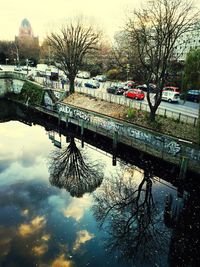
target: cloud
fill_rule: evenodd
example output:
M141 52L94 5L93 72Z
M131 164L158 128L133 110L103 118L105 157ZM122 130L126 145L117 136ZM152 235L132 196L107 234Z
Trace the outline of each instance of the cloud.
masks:
M87 209L92 205L91 201L91 197L89 195L85 195L80 199L72 199L72 201L65 210L64 208L63 211L63 215L66 217L71 217L75 219L76 221L80 221L81 219L84 215Z
M46 223L46 221L44 217L45 216L39 216L35 217L29 224L21 224L19 227L18 232L20 236L25 237L32 235L36 232L42 229L42 227L43 229Z
M73 261L66 259L65 258L64 254L61 254L59 257L52 262L51 267L73 267L74 265Z
M48 250L48 246L46 244L42 244L38 246L34 246L32 249L33 253L37 256L41 256L45 254Z
M85 230L82 230L77 233L77 237L73 247L73 250L76 251L80 248L80 246L93 238L94 238L94 235Z

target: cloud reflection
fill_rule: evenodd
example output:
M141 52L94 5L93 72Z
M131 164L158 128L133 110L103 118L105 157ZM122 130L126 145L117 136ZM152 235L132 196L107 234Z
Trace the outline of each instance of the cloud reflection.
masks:
M32 235L36 232L43 228L44 226L45 228L46 221L44 217L42 216L38 216L34 218L30 223L31 224L21 224L19 227L19 232L18 230L19 235L23 236L21 237L26 237L30 235Z
M54 267L73 267L75 266L73 262L73 261L66 259L64 254L62 254L52 262L51 266Z
M93 237L94 239L94 235L85 230L80 230L82 231L77 232L77 238L74 245L73 250L74 251L75 251L79 250L80 246L88 241L90 241Z
M72 199L71 203L66 207L68 208L63 209L63 215L66 217L71 217L75 219L76 221L80 221L84 215L87 209L92 205L91 200L92 202L91 196L87 195L85 195L80 199Z

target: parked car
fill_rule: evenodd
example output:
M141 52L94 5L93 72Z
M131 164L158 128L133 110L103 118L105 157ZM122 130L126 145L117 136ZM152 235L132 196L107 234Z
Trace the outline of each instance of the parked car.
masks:
M114 94L117 95L121 95L126 91L122 88L124 87L114 86L112 86L106 89L108 93Z
M124 90L127 90L135 88L135 82L133 81L128 81L123 83L122 83Z
M180 89L177 87L171 86L167 86L163 88L163 91L167 91L180 93Z
M90 88L99 88L100 86L99 82L94 80L89 80L83 84L85 85L83 86Z
M76 76L77 76L77 78L89 79L91 77L90 72L86 71L79 71Z
M168 103L175 102L177 102L175 103L179 102L180 98L180 94L176 92L170 91L163 91L162 93L162 97L161 99L170 102Z
M147 92L147 85L145 84L140 84L142 85L137 85L135 88L139 89L143 91ZM150 83L149 86L150 92L152 93L156 93L156 85Z
M94 77L93 78L93 79L98 81L101 82L105 82L107 80L105 75L98 75Z
M130 98L139 100L143 100L145 96L144 92L142 90L138 89L131 89L129 90L125 92L124 91L124 96Z
M188 90L187 92L180 95L180 98L183 99L188 100L186 101L200 102L200 90Z
M24 71L31 71L31 67L27 66L23 66L22 69Z
M22 68L20 66L16 66L15 68L14 66L14 71L22 71Z

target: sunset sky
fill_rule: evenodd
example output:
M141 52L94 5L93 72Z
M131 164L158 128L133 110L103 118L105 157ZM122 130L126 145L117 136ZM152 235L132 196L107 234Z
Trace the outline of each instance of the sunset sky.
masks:
M104 33L110 38L112 38L114 33L122 28L127 15L136 8L140 7L147 0L0 0L0 8L1 12L0 21L0 40L14 40L14 36L18 34L19 27L23 19L27 18L31 24L35 36L39 36L40 42L46 35L46 34L64 24L66 19L83 16L90 20L92 24L96 25L101 29L103 29ZM200 7L200 0L194 0L197 6Z
M40 40L50 31L55 29L64 23L65 20L73 17L84 16L104 30L105 34L112 38L114 32L118 30L122 27L126 14L135 7L139 6L138 0L102 0L100 1L90 0L28 0L0 0L1 11L0 22L0 40L13 40L15 35L18 35L19 26L23 18L27 18L31 24L35 36L39 36Z

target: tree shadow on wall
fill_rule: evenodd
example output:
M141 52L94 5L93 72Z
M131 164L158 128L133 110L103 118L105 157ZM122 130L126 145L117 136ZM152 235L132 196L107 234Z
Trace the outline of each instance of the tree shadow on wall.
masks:
M63 188L67 190L72 196L78 197L82 197L84 193L90 193L94 191L97 187L101 185L104 176L103 169L103 165L95 161L91 161L84 152L79 150L76 145L74 138L72 137L68 146L60 151L54 151L54 152L50 160L49 169L50 175L49 179L51 184L59 188Z
M109 237L105 242L107 251L113 254L113 252L117 253L120 260L127 261L131 264L151 262L155 266L156 261L163 261L160 257L162 253L166 254L166 245L169 238L169 231L163 223L163 214L162 212L154 200L152 191L153 181L153 171L149 163L147 163L141 176L142 179L138 185L134 180L138 181L137 173L126 173L128 170L123 171L105 182L101 188L101 192L94 193L95 203L92 209L100 228L106 229Z

